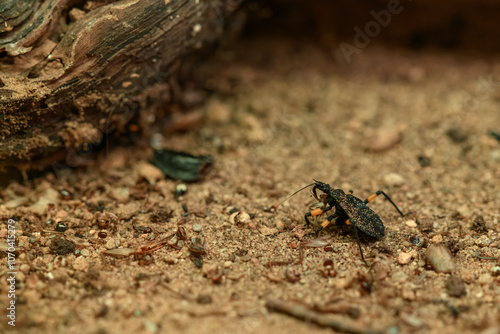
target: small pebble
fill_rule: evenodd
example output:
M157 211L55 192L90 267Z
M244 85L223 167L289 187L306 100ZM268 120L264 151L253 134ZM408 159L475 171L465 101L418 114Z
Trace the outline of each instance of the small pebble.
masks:
M421 167L426 167L430 166L430 161L427 157L423 156L418 156L418 161Z
M327 244L324 248L324 251L329 252L333 252L334 250L333 246L330 244L328 246Z
M483 235L481 236L475 240L475 244L481 247L487 247L493 242L485 235Z
M72 193L65 189L62 189L60 192L62 199L68 200L72 198Z
M202 226L200 224L196 223L193 226L193 231L196 232L201 232L202 230Z
M466 291L466 287L464 282L460 277L453 275L451 275L448 279L446 283L446 288L449 296L459 298L465 296L467 292Z
M410 238L411 243L415 245L420 247L424 245L426 243L424 238L421 237L417 235Z
M202 258L198 257L196 257L193 259L193 263L194 263L196 267L201 268L203 267L203 262Z
M241 213L241 214L237 216L237 222L242 223L246 223L250 221L251 219L250 215L248 213L244 212Z
M230 206L225 209L226 213L231 215L232 214L239 211L238 210L237 208L233 206Z
M405 183L405 179L400 175L396 173L389 173L384 176L384 181L387 186L399 187Z
M441 234L437 234L439 235L435 235L432 239L431 237L431 242L435 244L438 244L442 242L443 240L443 238Z
M404 223L409 227L412 227L413 228L417 227L417 222L416 224L415 220L409 220Z
M158 333L159 329L158 325L155 324L155 323L148 319L144 319L144 328L145 328L147 332L152 333Z
M196 299L196 302L200 304L208 304L212 303L212 297L210 295L206 294L201 294L203 295L199 295Z
M86 249L82 249L80 252L82 256L87 256L87 258L90 254L90 251Z
M500 276L500 265L495 265L497 266L493 266L490 270L491 275L494 276Z
M399 130L391 129L378 129L373 135L365 139L364 148L370 151L377 152L383 152L388 150L392 148L401 142L403 138L402 134Z
M436 272L441 273L449 273L454 272L455 266L450 250L442 244L431 244L425 253L425 256L428 262Z
M456 143L460 143L465 142L468 138L468 134L460 127L456 126L447 130L446 134L452 141Z
M187 191L188 189L186 184L182 183L179 184L175 186L174 196L177 197L183 196Z
M490 158L495 161L500 161L500 149L495 149L490 152Z
M402 320L407 324L415 328L419 328L425 325L425 324L421 319L414 315L406 314L402 314L401 317Z
M28 274L31 268L30 265L26 264L21 264L20 269L24 274Z
M398 263L403 265L409 263L413 256L413 253L410 252L410 253L401 252L398 256Z
M60 232L65 232L67 230L67 226L63 223L61 222L56 225L55 231Z

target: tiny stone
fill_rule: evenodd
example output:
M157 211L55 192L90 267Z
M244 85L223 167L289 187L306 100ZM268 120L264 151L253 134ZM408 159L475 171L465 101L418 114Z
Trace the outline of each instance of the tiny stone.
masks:
M183 183L179 183L181 184L176 185L174 193L174 196L177 197L183 196L187 191L187 185Z
M226 268L230 268L231 267L233 263L230 261L225 261L224 263L224 267Z
M481 247L488 247L492 242L486 235L482 235L482 236L475 240L475 244Z
M16 276L16 281L21 281L21 282L25 281L26 277L26 275L22 272L18 272Z
M415 328L418 328L423 326L424 324L424 322L420 319L414 315L407 315L403 314L401 317L404 322L409 325Z
M237 221L240 223L245 223L249 222L251 218L249 214L245 212L243 212L237 216Z
M355 320L359 318L361 312L359 308L355 307L349 307L348 311L347 309L347 314L351 319L355 319Z
M413 228L417 227L417 225L415 221L416 220L409 220L404 223L409 227L412 227Z
M496 265L491 268L490 272L492 276L499 276L500 274L500 265Z
M80 252L82 256L88 256L90 255L90 251L86 249L82 249Z
M468 134L461 128L457 126L449 129L448 130L446 133L449 138L454 142L456 143L460 143L465 142L468 138Z
M67 199L65 200L71 199L72 194L67 190L66 189L62 189L60 192L61 195L63 199Z
M104 245L107 250L118 248L120 245L120 240L113 238L108 238L106 244Z
M158 333L159 329L157 325L155 323L148 319L144 319L144 326L147 332L154 333Z
M193 226L193 231L196 232L201 232L202 230L202 226L200 224L196 223Z
M436 272L441 273L449 273L454 272L455 266L450 250L446 247L440 244L431 244L425 253L425 256L428 262Z
M435 235L431 240L432 243L437 244L441 243L443 240L443 238L441 234L437 234L439 235Z
M451 275L448 279L446 283L446 288L449 296L459 298L465 296L467 292L466 291L465 283L464 282L461 278L457 276Z
M398 187L404 184L405 183L405 179L400 175L396 173L389 173L384 176L384 181L387 186L391 186Z
M230 206L226 208L225 212L228 214L232 214L239 211L238 210L238 209L233 206Z
M203 295L199 295L196 299L196 302L200 304L208 304L212 303L212 297L210 295L206 294L201 294Z
M410 239L411 243L415 245L420 247L421 246L422 246L424 242L423 238L419 237L420 236L416 235L414 236Z
M369 137L365 138L364 147L368 150L374 152L383 152L389 150L402 141L403 137L402 133L398 130L392 129L382 128L377 130Z
M418 156L418 161L422 168L423 167L428 167L430 165L430 161L427 157L423 156Z
M495 161L500 161L500 149L495 149L490 152L490 158Z
M65 232L67 229L66 225L63 223L61 222L56 225L55 231L60 232Z
M405 264L409 263L413 255L414 254L402 252L398 255L398 263L401 264Z
M201 268L203 267L203 262L202 258L198 257L196 257L193 259L193 263L194 263L196 267Z
M30 265L26 264L21 264L20 268L21 272L25 273L23 274L28 274L31 268Z

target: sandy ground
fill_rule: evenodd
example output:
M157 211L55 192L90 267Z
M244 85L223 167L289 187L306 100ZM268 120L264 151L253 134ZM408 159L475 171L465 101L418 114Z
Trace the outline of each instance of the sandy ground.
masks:
M499 226L500 144L488 132L500 129L500 61L448 54L411 54L405 51L367 48L351 64L331 58L323 49L296 41L246 40L219 55L206 72L208 86L216 92L197 112L205 115L196 130L165 136L163 146L196 154L211 154L215 161L213 170L200 182L187 184L187 193L175 199L174 190L179 182L164 178L146 162L152 151L141 147L120 147L104 152L86 168L41 176L25 184L13 182L1 192L2 240L7 236L7 219L15 218L17 230L16 329L24 333L329 333L333 330L274 311L265 305L271 301L283 301L289 306L303 306L357 332L416 333L500 333L500 247ZM379 239L362 238L362 247L373 277L363 263L351 228L330 224L316 241L313 233L325 217L316 217L312 227L305 226L303 215L319 204L306 189L273 211L269 209L300 188L312 182L314 178L363 198L382 188L407 215L401 218L389 202L380 197L369 204L384 221L386 237ZM2 315L7 305L7 256L2 255L0 270ZM118 248L134 249L136 253L125 257L107 256L106 251ZM60 221L69 228L64 232L53 232ZM0 329L11 328L3 314ZM187 238L174 234L183 227ZM425 259L438 256L437 265ZM144 246L158 246L149 252Z

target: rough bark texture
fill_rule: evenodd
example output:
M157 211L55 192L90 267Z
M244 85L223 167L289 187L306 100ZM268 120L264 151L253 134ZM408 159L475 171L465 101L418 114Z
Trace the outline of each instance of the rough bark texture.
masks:
M152 119L148 114L171 99L172 85L168 83L184 55L214 41L221 35L223 20L237 5L236 1L140 0L112 1L47 0L39 2L32 0L21 1L9 0L0 5L0 166L13 165L26 168L37 167L41 161L52 161L65 149L80 149L87 144L100 140L109 127L121 129L141 109L141 119L146 122Z

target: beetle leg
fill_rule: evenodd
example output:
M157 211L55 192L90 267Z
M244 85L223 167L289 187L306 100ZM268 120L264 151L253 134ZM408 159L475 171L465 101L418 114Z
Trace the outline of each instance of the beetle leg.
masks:
M356 237L357 244L360 251L361 256L362 260L368 268L368 265L364 257L358 233L358 229L355 224L355 222L353 223L351 223L349 219L346 222L347 225L351 225L354 231L354 233Z
M318 235L322 229L328 226L332 221L334 219L338 216L337 213L334 213L334 214L330 216L324 221L319 225L316 231L316 235Z
M332 209L332 206L326 206L328 207L323 207L315 209L307 213L306 213L304 217L307 223L307 225L310 225L309 217L313 216L317 216L323 214L323 213Z
M371 196L364 200L365 205L366 204L370 202L376 198L377 196L382 195L393 205L401 216L405 216L404 215L397 206L391 199L388 195L387 195L382 191L380 190L375 193L371 195Z

